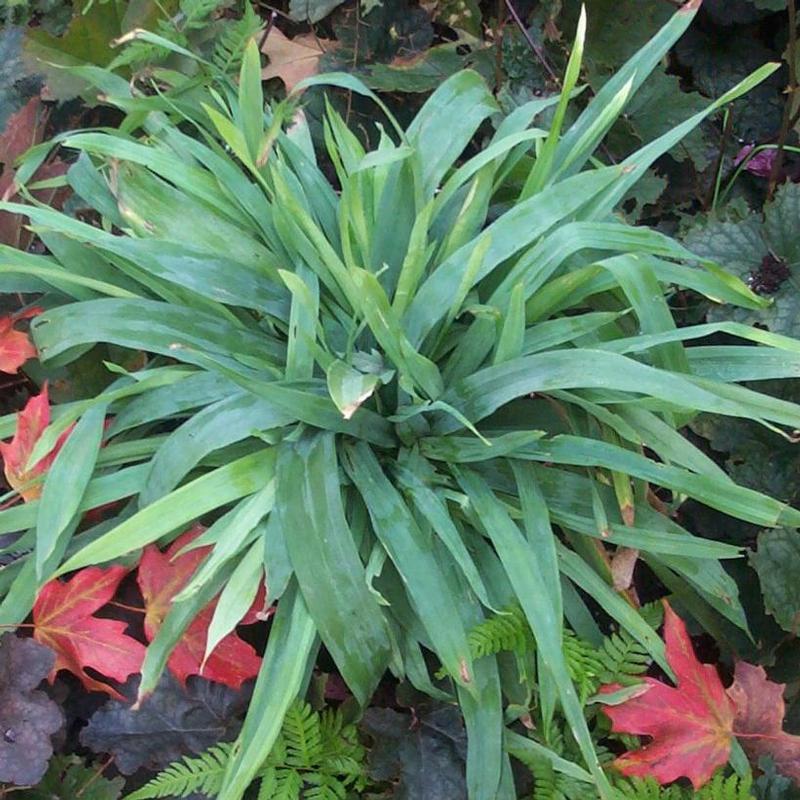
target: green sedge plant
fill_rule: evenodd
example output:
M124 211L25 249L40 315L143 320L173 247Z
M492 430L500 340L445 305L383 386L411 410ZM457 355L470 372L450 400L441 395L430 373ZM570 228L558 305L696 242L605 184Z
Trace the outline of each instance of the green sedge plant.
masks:
M249 44L237 86L219 81L184 92L137 93L125 82L96 70L83 70L126 115L119 129L74 132L52 142L79 154L66 180L100 220L95 226L38 204L1 204L0 210L24 214L49 250L47 256L0 249L2 289L42 293L46 309L32 328L44 364L65 365L101 342L150 354L146 366L132 374L110 363L116 380L95 397L58 406L29 463L34 464L73 423L69 455L56 458L44 481L42 499L0 512L0 532L19 532L15 560L0 571L1 621L22 622L43 582L90 565L134 562L145 544L169 541L196 519L214 520L198 543L215 546L175 602L146 654L139 692L152 691L174 646L196 613L219 593L208 649L235 627L263 581L277 608L247 717L218 787L221 800L239 800L261 769L296 698L303 696L320 647L324 646L362 707L387 671L431 694L460 703L468 735L467 781L470 800L515 798L503 708L518 696L519 674L495 653L474 657L469 632L503 609L520 608L535 641L537 716L543 724L562 713L580 757L572 762L527 739L554 768L610 799L616 793L601 766L565 654L563 619L579 637L598 646L603 639L592 612L599 608L667 672L663 643L623 590L615 590L608 562L616 551L635 551L701 622L719 616L746 628L735 585L720 563L740 550L689 534L666 513L688 497L761 527L800 525L800 511L735 483L679 431L699 411L757 420L779 434L800 428L800 407L738 384L798 374L800 342L730 321L677 328L669 305L676 286L749 309L765 304L741 282L658 231L628 226L613 210L652 163L707 117L760 82L776 68L768 64L694 116L618 164L604 165L596 150L637 89L691 22L699 4L691 1L611 79L567 128L566 111L579 78L585 23L582 18L559 97L532 100L504 117L480 75L465 70L444 81L404 130L372 92L352 74L330 74L306 80L287 101L265 109L257 46ZM384 119L377 146L368 152L331 106L324 117L324 152L317 153L297 105L303 92L325 84L374 100ZM113 519L85 530L78 524L84 509L125 500ZM740 339L741 346L685 346L719 331ZM47 148L39 148L19 167L23 184ZM548 105L555 110L549 131L530 126ZM493 129L483 148L467 152L479 133ZM13 435L15 419L0 419L0 436ZM181 77L162 69L159 87Z

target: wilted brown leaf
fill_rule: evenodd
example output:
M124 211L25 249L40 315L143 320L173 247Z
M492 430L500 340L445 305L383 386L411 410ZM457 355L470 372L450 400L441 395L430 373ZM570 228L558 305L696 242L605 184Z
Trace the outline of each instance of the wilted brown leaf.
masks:
M327 51L335 47L336 43L330 40L321 39L311 34L303 34L289 40L280 30L272 28L261 50L269 57L269 65L261 72L264 80L276 77L284 82L287 92L291 92L298 83L318 73L320 57Z

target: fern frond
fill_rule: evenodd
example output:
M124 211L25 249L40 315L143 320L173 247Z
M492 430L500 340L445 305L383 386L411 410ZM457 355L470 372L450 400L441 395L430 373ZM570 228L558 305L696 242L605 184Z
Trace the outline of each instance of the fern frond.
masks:
M534 781L534 788L531 800L563 800L557 786L556 774L552 766L551 762L545 759L537 759L528 764L529 768L533 775Z
M733 775L725 778L722 772L717 772L710 782L703 787L696 795L697 800L750 800L752 796L752 775L748 774L744 777Z
M303 778L298 772L293 769L277 769L275 776L275 789L273 793L268 796L267 800L300 800L301 794L303 787Z
M595 693L601 682L599 677L603 669L603 662L597 649L577 637L572 631L566 630L563 637L563 649L569 672L573 682L578 690L581 702L585 704L589 696Z
M534 789L530 800L596 800L596 791L593 785L581 782L555 771L551 762L545 759L537 759L528 765L534 777Z
M220 790L224 773L232 751L232 744L218 744L196 757L186 757L170 765L144 786L126 798L126 800L150 800L154 798L162 798L185 797L193 793L197 793L215 796Z
M625 779L618 779L615 784L621 798L628 800L687 800L684 790L679 786L662 787L653 777L642 778L636 777Z
M343 715L339 709L326 708L319 715L320 734L325 746L332 742L338 742L345 726Z
M260 780L259 789L257 800L271 800L274 796L277 785L277 769L274 767L269 767L264 770Z
M601 683L619 683L625 686L635 682L639 676L646 672L652 662L652 658L642 644L631 636L628 632L624 630L606 637L601 646L598 654L601 668L598 674Z
M596 648L580 639L571 630L565 630L563 637L564 653L570 675L584 703L602 684L615 683L626 685L636 682L652 663L652 659L646 649L625 629L605 637L600 647ZM469 642L472 658L479 658L504 652L512 652L520 658L535 651L535 642L523 612L519 607L512 607L499 614L485 620L470 631ZM661 604L653 603L642 607L641 612L643 618L654 627L658 627L663 614Z
M301 769L309 769L318 765L322 755L322 735L319 715L315 713L308 703L295 703L288 711L283 724L283 734L286 744L286 754L285 763L289 766Z
M346 755L341 756L333 756L326 760L327 767L330 772L341 776L345 784L348 785L360 779L363 774L362 760ZM364 752L362 748L362 757Z
M534 641L524 614L519 607L511 607L502 613L489 618L472 629L469 634L469 646L473 658L478 658L503 652L513 652L519 655L534 651Z
M622 799L627 800L752 800L752 776L739 777L735 774L725 778L724 771L718 771L708 783L696 792L689 788L673 784L669 786L661 786L653 777L641 778L617 778L614 783Z
M126 45L110 64L109 69L116 69L122 66L131 66L134 70L146 66L155 65L165 60L172 53L169 49L161 45L135 39ZM163 19L158 21L156 28L158 35L167 40L182 47L187 47L189 43L184 35L169 21Z
M347 790L344 784L334 776L326 775L319 775L319 784L306 789L304 796L304 800L344 800L347 796Z
M261 18L254 12L250 2L245 2L243 16L237 20L224 21L222 31L216 41L211 58L212 62L219 71L226 74L235 71L239 68L244 51L248 42L259 30L262 24Z
M644 605L639 608L639 614L647 624L655 630L657 630L662 626L664 615L664 608L661 601L654 601Z
M180 0L180 9L185 18L183 25L183 29L193 29L205 26L208 23L209 19L221 5L221 0Z

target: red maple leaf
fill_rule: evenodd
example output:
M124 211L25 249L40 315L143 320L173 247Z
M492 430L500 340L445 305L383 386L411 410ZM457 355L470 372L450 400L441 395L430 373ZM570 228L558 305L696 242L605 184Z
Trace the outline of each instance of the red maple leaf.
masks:
M684 623L664 600L666 654L667 660L677 679L677 689L649 677L644 679L649 688L643 693L615 706L605 706L604 711L612 720L612 731L652 737L652 741L641 749L623 754L613 764L627 776L652 776L663 785L682 777L688 777L696 789L708 781L716 769L728 761L734 726L734 706L724 689L714 665L701 664L696 657ZM615 685L603 687L603 691L615 691L621 687Z
M208 630L217 602L216 598L200 612L187 629L170 656L167 665L184 685L189 675L198 674L210 680L238 689L244 681L258 674L261 660L254 649L233 631L221 641L203 664ZM177 553L205 529L197 525L179 536L164 553L155 544L146 548L140 562L137 580L145 602L145 634L149 642L154 638L171 606L173 597L185 587L201 562L211 549L207 546L194 549L176 557ZM241 622L248 623L257 621L251 610ZM254 608L264 604L262 595L254 604Z
M783 696L785 685L769 682L763 668L742 662L738 662L735 669L734 681L727 691L735 706L734 732L750 759L757 763L762 754L771 756L778 772L800 784L800 736L788 734L782 730L785 707Z
M30 398L18 416L17 427L14 437L9 443L0 442L0 455L3 459L4 473L9 485L20 493L25 501L35 500L41 495L42 481L37 479L49 468L70 432L72 428L67 429L58 439L53 449L28 470L26 466L36 444L50 422L50 410L47 384L44 385L40 394Z
M54 580L44 585L38 594L33 610L34 638L55 651L57 656L50 678L51 683L59 670L65 669L77 675L88 690L104 692L118 699L124 699L120 693L110 685L93 677L85 671L90 668L121 683L131 675L140 671L145 649L140 642L125 634L126 622L95 617L94 613L112 599L121 581L128 571L125 567L115 566L107 569L92 567L79 570L69 582Z
M14 324L20 320L30 318L44 311L39 307L34 307L13 314L0 317L0 372L11 373L16 373L19 369L28 359L36 357L37 351L27 333L13 328Z

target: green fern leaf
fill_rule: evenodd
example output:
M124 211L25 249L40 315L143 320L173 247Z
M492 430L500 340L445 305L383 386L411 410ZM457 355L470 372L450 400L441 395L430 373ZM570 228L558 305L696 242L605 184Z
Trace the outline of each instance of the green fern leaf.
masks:
M245 49L248 42L259 30L262 24L261 18L254 12L250 3L246 1L243 16L238 20L224 21L222 31L216 41L212 55L211 61L220 72L227 74L238 70Z
M473 658L478 658L503 652L513 652L519 655L534 651L534 642L527 622L522 611L519 607L511 607L503 612L488 619L473 628L469 635L469 645Z
M304 796L304 800L345 800L347 794L347 790L344 784L336 778L332 776L320 776L320 784L307 789Z
M271 800L274 796L277 786L277 771L275 767L267 767L264 771L260 780L259 789L257 800Z
M666 787L662 786L653 778L648 776L647 778L636 777L617 781L616 785L621 797L627 800L690 800L694 795L692 791L676 785Z
M275 790L268 800L300 800L301 794L303 787L303 779L299 773L293 769L280 769L276 771L276 777Z
M184 797L194 793L216 795L221 787L223 775L232 750L232 744L218 744L196 757L186 757L170 765L147 784L126 798L126 800L149 800L153 798Z
M210 18L221 5L221 0L180 0L180 9L185 18L183 25L183 29L193 29L203 27L207 24Z
M752 775L741 777L734 775L725 778L722 772L717 772L709 783L704 786L696 795L697 800L749 800L752 796Z
M601 682L599 677L603 669L603 662L597 650L579 638L569 630L564 631L563 646L565 657L570 675L579 693L581 702L585 704L589 696L595 693Z
M646 672L652 662L652 658L644 647L626 631L611 634L604 639L598 654L601 665L598 676L601 683L617 683L628 685L636 681L642 674Z
M563 800L557 786L556 774L552 766L551 762L545 759L537 759L528 764L534 778L534 788L531 800Z
M322 754L322 735L319 715L314 712L308 703L297 703L290 708L284 721L283 733L286 743L286 765L300 769L311 769L319 764Z
M621 797L625 800L752 800L752 775L741 777L734 775L726 777L723 771L718 771L708 783L696 792L690 788L677 785L661 786L653 777L641 778L617 778L615 785Z
M140 40L133 40L118 54L108 67L113 70L123 66L130 66L135 70L144 67L158 64L166 59L171 54L169 49L160 45ZM176 28L172 22L163 19L158 21L156 32L163 38L182 47L187 47L189 43L183 33Z
M654 601L644 605L639 608L639 614L647 624L655 630L662 626L664 615L664 608L661 601Z

